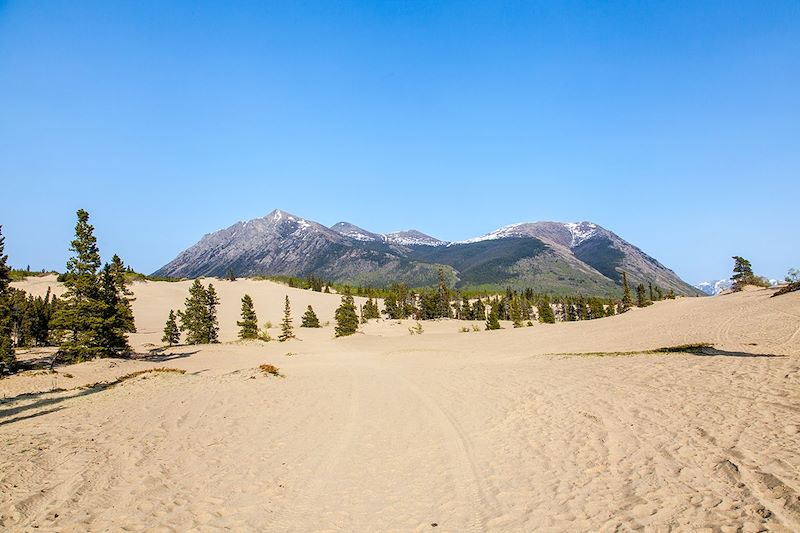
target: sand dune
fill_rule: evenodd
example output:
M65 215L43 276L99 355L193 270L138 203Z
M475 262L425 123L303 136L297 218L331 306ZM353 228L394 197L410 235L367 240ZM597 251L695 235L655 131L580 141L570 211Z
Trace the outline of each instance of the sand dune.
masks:
M306 305L312 304L323 322L331 319L340 298L264 282L214 282L221 297L221 345L176 348L163 355L137 360L103 360L60 368L56 374L20 375L0 380L0 515L0 528L27 531L189 530L350 531L800 531L800 293L771 299L767 290L752 290L722 297L670 301L602 320L487 332L457 333L467 323L449 320L423 323L424 334L411 336L407 329L414 322L374 321L353 337L334 340L332 326L313 331L298 329L299 340L284 343L234 342L241 295L251 293L261 322L280 320L284 293L292 300L296 324ZM167 312L181 307L189 283L135 283L137 332L131 341L141 351L158 342ZM717 355L655 354L592 356L564 355L579 352L626 352L696 342L714 343ZM186 374L146 374L109 387L75 388L88 383L113 380L132 371L165 366L186 370ZM263 362L277 365L285 377L265 376L255 368ZM22 284L27 291L45 291L48 282L37 279Z

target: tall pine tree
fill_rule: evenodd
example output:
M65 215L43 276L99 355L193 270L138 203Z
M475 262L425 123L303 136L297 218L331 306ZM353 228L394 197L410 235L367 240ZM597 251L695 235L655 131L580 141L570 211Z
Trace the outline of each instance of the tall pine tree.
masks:
M10 298L9 294L10 288L10 268L7 264L7 256L4 252L4 246L5 238L2 234L2 226L0 226L0 374L9 373L16 371L16 358L11 338L11 319Z
M625 272L622 272L623 286L623 292L622 307L621 311L624 312L630 309L633 306L630 289L628 282L627 275Z
M105 308L106 304L101 294L101 286L98 274L101 263L101 258L94 234L94 228L89 222L89 213L80 208L77 213L78 220L75 229L75 236L70 249L74 254L68 261L64 281L66 289L62 302L54 318L54 325L61 339L60 352L65 359L71 361L80 361L99 356L105 355L106 346L103 337L107 313Z
M183 311L178 311L178 316L180 320L180 330L186 332L186 344L205 344L217 342L217 330L215 308L218 302L215 292L210 284L208 292L197 278L189 289L189 295L185 301L185 307ZM213 300L208 297L213 295Z
M245 294L242 299L241 314L241 321L237 321L237 324L240 328L238 337L241 339L256 339L258 336L258 322L252 298L247 294Z
M220 301L214 288L213 284L209 283L206 293L207 319L206 328L208 332L208 343L219 343L219 329L216 308Z
M283 342L295 337L293 330L291 314L290 302L287 294L285 298L284 315L281 324L281 333L279 334L278 341Z

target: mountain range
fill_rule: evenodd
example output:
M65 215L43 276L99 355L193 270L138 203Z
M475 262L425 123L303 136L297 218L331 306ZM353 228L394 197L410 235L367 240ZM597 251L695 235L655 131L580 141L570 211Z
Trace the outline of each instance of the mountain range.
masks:
M437 283L438 269L443 268L451 285L461 288L480 288L489 290L530 287L536 291L557 294L620 295L622 272L626 272L632 289L639 283L652 283L665 291L674 290L676 294L695 295L697 290L655 259L610 231L593 222L536 222L511 224L481 236L457 242L442 241L413 229L384 234L368 231L348 222L339 222L331 227L276 209L263 218L237 223L227 228L208 234L157 271L153 275L179 277L222 276L232 270L237 276L282 275L302 277L313 275L326 280L362 286L386 286L397 281L416 288Z

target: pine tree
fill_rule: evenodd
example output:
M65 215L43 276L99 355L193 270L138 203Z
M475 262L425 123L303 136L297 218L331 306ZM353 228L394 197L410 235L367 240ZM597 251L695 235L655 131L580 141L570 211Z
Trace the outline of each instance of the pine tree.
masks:
M219 343L219 331L216 308L220 301L214 288L213 284L209 283L206 293L206 299L207 311L205 328L207 332L208 343Z
M435 318L451 318L450 309L450 295L446 280L444 269L440 267L438 270L438 286L436 298Z
M735 272L731 278L732 282L732 290L736 291L740 291L747 285L753 285L763 287L769 287L769 282L763 278L754 274L752 268L750 261L739 256L733 256L735 263L733 271Z
M485 330L497 330L501 328L498 318L497 313L494 306L493 306L486 320Z
M97 245L93 226L89 224L89 213L80 208L77 213L78 221L75 228L75 236L70 249L75 254L67 261L67 271L64 276L65 292L62 303L54 319L54 328L60 331L59 336L62 340L60 351L64 358L71 361L81 361L94 357L105 355L104 329L107 316L106 305L102 297L98 273L101 263L100 253Z
M130 348L127 338L127 333L134 328L132 312L130 312L130 305L126 303L124 294L120 293L111 265L105 264L100 275L100 299L104 303L102 316L103 320L99 342L103 348L106 356L118 356L129 352Z
M370 296L367 301L364 305L362 309L362 317L363 321L380 318L380 311L376 302Z
M0 375L16 371L16 358L11 337L11 312L9 300L10 278L10 268L7 264L8 257L4 252L4 246L5 238L2 234L2 226L0 226Z
M540 322L545 323L551 324L555 323L555 316L552 309L549 299L550 298L544 297L539 301L537 308L538 313Z
M311 305L309 305L301 320L301 327L312 328L320 328L321 326L318 318L313 309Z
M646 290L644 284L640 283L636 288L637 294L637 307L645 307L651 304L653 302L648 301L646 297Z
M110 264L110 270L118 297L118 301L116 310L117 318L124 326L127 332L135 333L136 330L132 308L132 303L135 299L131 298L133 294L129 287L125 275L127 269L119 256L115 253Z
M252 298L247 294L245 294L242 299L241 314L241 321L237 321L237 325L240 327L239 336L240 339L256 339L258 336L258 322Z
M178 311L178 316L180 320L180 330L186 332L186 343L191 345L196 344L203 344L210 343L209 327L210 321L208 296L206 291L199 279L196 278L189 290L189 295L185 301L185 307L183 311Z
M475 302L473 302L472 307L472 320L486 320L486 308L484 303L481 298L477 298Z
M358 318L354 301L352 296L348 295L344 295L338 308L335 313L335 318L336 322L335 333L336 337L346 336L354 334L357 330L358 326Z
M295 337L293 330L290 306L290 302L287 294L285 298L284 314L283 319L281 325L281 332L278 338L279 342L283 342Z
M522 316L522 312L520 306L520 302L518 296L514 295L511 300L510 305L510 318L513 322L513 327L518 328L523 326Z
M622 272L623 283L623 287L622 312L629 310L633 306L631 295L630 288L628 283L627 274L624 272Z
M653 285L650 281L648 284L649 296L650 303L651 302L656 301Z
M163 331L162 342L170 346L177 345L180 341L180 332L176 320L176 313L171 309Z

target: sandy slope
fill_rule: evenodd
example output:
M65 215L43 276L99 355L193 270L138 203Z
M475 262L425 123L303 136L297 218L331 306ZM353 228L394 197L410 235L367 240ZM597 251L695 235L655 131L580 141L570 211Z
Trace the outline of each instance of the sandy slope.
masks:
M134 361L105 360L61 368L57 375L26 375L0 380L0 393L8 397L0 406L0 529L49 531L162 530L383 531L454 531L608 531L641 529L653 531L799 531L800 520L800 293L769 300L766 290L720 297L677 300L603 320L491 332L457 333L463 322L424 323L425 334L410 337L407 323L384 321L367 325L362 335L332 340L332 328L298 332L302 340L178 348L163 356ZM283 295L288 292L297 315L310 302L323 320L330 320L339 298L265 283L241 281L215 283L222 297L222 339L233 339L239 298L245 290L255 298L261 320L279 321ZM157 341L166 311L180 306L188 286L149 283L136 286L137 346ZM590 357L562 355L570 352L639 350L689 342L713 342L724 355L698 356L683 354ZM54 386L69 388L155 366L182 368L187 374L150 374L112 387L45 392ZM265 361L279 366L285 378L263 376L254 369Z

